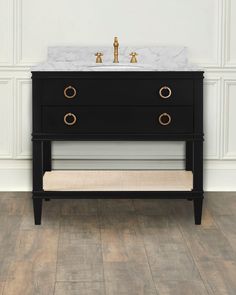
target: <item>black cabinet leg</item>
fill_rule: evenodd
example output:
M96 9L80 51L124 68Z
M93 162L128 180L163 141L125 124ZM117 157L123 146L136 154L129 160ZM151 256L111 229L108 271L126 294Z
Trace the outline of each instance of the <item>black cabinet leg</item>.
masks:
M35 225L39 225L41 224L42 204L42 199L34 198L34 192L37 191L42 191L43 181L43 145L41 141L33 141L33 203L34 213Z
M202 212L203 198L199 199L201 198L197 199L194 199L194 213L195 223L196 225L200 225L201 224Z
M192 171L193 167L193 142L191 141L187 141L185 144L185 170L188 171Z
M42 199L33 199L34 216L35 224L35 225L39 225L41 224L42 208Z
M197 191L202 193L197 199L194 199L194 210L195 224L201 224L202 210L203 201L203 141L201 140L199 141L195 141L193 147L193 190Z
M46 171L51 171L52 167L51 166L51 142L49 141L44 141L43 144L43 169L44 173Z
M193 172L193 186L194 190L201 191L203 190L203 142L201 141L196 141L195 143L194 141L194 146L193 153L194 157Z

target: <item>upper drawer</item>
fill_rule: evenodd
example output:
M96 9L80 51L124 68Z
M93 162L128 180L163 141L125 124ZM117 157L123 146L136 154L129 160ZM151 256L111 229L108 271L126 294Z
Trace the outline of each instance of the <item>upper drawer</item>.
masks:
M148 105L191 105L193 102L193 81L186 79L167 79L163 80L155 79L78 79L62 79L48 79L42 80L42 87L41 91L42 103L45 105Z

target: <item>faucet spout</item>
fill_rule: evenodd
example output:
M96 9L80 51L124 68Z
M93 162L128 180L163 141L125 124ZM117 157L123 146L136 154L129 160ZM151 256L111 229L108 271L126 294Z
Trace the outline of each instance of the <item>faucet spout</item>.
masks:
M114 59L113 63L119 63L118 54L118 50L119 46L118 37L114 37L114 41L113 45L114 49Z

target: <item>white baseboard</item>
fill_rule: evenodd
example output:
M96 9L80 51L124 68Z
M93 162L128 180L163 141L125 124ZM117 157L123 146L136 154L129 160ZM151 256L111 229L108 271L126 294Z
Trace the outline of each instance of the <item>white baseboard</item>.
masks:
M183 161L179 160L159 160L155 161L151 160L57 160L53 162L53 168L56 169L183 169ZM0 191L31 191L32 187L31 164L31 160L0 160ZM204 187L205 191L236 191L236 161L219 161L207 160L204 164Z

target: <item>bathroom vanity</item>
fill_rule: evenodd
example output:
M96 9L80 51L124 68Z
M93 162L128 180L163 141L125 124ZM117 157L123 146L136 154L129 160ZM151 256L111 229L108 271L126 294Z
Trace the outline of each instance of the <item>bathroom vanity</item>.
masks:
M200 225L201 221L203 194L203 72L198 70L161 70L145 67L124 69L117 67L117 71L103 65L106 70L96 70L96 65L88 67L70 62L71 68L66 60L66 65L60 65L60 61L53 61L32 70L33 92L33 130L32 134L33 150L33 200L35 224L41 224L42 203L44 199L65 198L177 198L193 200L195 223ZM60 170L52 170L51 141L84 141L124 141L184 141L186 145L186 153L185 170L115 170L111 171L81 170L76 171Z

